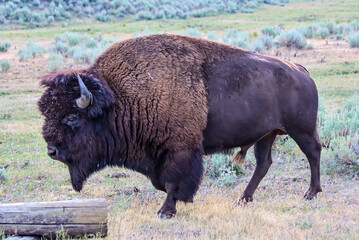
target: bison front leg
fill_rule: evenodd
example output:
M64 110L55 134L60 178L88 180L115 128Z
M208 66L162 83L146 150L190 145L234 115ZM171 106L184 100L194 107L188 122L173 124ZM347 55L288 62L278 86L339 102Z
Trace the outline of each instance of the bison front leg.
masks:
M164 184L167 195L165 202L158 212L158 216L162 218L170 218L176 214L176 201L193 202L193 198L198 189L202 179L203 173L203 162L202 160L203 152L200 148L196 150L183 150L170 153L166 155L163 167L161 173L161 180Z

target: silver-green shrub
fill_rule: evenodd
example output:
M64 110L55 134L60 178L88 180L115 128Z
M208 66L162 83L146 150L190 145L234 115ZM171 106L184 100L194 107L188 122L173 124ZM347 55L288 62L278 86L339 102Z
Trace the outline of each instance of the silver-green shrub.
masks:
M280 34L277 38L277 39L279 46L292 47L299 49L303 49L307 45L307 41L303 34L296 29L292 29L287 32L284 32Z
M32 41L29 41L24 48L20 49L18 52L18 56L20 60L21 61L26 60L32 57L35 57L43 55L46 51L45 48L38 44Z
M11 67L10 62L7 60L2 61L0 63L0 67L2 72L8 72Z
M223 42L228 44L244 48L248 48L249 35L247 32L239 31L234 29L230 29L228 30L227 30L222 39Z

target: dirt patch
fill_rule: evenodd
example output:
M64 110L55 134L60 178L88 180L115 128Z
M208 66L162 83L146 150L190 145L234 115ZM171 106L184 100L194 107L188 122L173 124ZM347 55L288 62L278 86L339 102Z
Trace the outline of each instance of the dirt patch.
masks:
M349 61L357 61L359 54L359 48L351 48L348 43L349 42L338 40L325 40L309 39L308 42L313 45L313 49L309 50L307 49L301 50L290 48L284 48L274 49L268 52L269 55L277 56L289 61L301 64L307 67L324 63L329 63Z

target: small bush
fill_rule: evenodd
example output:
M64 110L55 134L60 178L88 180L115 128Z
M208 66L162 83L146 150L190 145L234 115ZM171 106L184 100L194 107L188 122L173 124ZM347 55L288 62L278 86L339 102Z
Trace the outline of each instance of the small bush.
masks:
M320 138L323 146L322 157L326 161L322 161L324 171L329 174L346 174L359 176L359 136L358 132L359 126L359 101L358 97L350 99L340 108L332 112L327 112L322 102L319 107L318 118L318 127L320 134Z
M280 34L277 39L280 46L293 47L300 49L302 49L307 45L307 41L303 34L297 30L295 29L290 30L290 31L283 33Z
M84 49L78 46L75 46L70 49L69 54L74 60L74 61L84 63L88 62L88 58L87 60L86 55Z
M56 42L54 47L54 51L64 54L66 54L69 50L69 48L65 43L61 42Z
M250 8L241 8L240 12L243 13L254 13L254 10Z
M335 29L336 33L340 34L347 35L352 31L352 26L350 24L346 23L341 23L337 25L336 25Z
M0 44L0 52L7 52L11 45L9 42L5 41L1 43Z
M261 32L262 34L270 36L274 38L275 37L280 34L280 29L276 27L270 26L264 26L266 27L262 27Z
M49 25L56 20L55 19L54 17L50 15L49 17L48 15L47 21L47 25Z
M202 33L195 28L192 28L188 29L188 31L181 31L180 34L192 36L198 37L202 37Z
M55 53L51 52L48 61L48 69L52 71L57 70L62 68L64 64L64 60L63 56L57 53Z
M193 17L203 17L213 15L217 12L215 9L211 8L205 8L193 13L192 14Z
M265 35L263 34L261 35L253 41L252 45L252 49L258 52L263 52L272 48L274 44L273 39L274 38L269 35Z
M209 31L207 34L207 38L210 40L214 41L218 41L220 39L218 37L214 31Z
M261 53L265 51L265 48L263 42L261 41L257 38L253 41L251 48L253 50L257 52Z
M106 22L110 21L110 17L107 15L105 15L101 13L97 14L96 13L95 19L102 22Z
M229 156L225 155L218 154L208 157L210 158L205 159L204 163L206 171L206 175L210 183L213 184L221 186L229 186L234 184L237 180L237 176L242 175L243 171L240 167L233 163L229 160Z
M359 21L353 20L355 21L350 22L350 24L352 28L352 30L356 32L357 31L359 31Z
M70 46L74 46L77 45L83 40L84 36L82 36L78 33L72 32L66 32L60 35L55 36L55 41L57 42L62 41L60 42L66 43Z
M140 21L138 20L151 20L155 18L151 12L149 11L141 11L138 15L136 19L136 20Z
M31 11L26 7L22 8L19 8L12 12L11 14L11 18L20 22L30 22L31 18Z
M95 48L97 46L97 42L93 39L89 38L87 38L83 40L83 43L86 48Z
M8 177L5 171L5 169L0 169L0 183L3 183L7 181L8 179Z
M8 72L11 67L10 62L7 60L3 60L5 61L1 61L0 64L0 65L2 72Z
M353 34L349 35L348 41L350 46L352 47L356 47L359 48L359 32L355 32L357 33L351 33Z
M89 63L93 61L96 57L100 55L102 51L108 47L115 40L104 40L101 35L96 36L93 38L86 34L82 34L76 33L68 32L63 34L55 36L55 44L51 47L51 51L58 53L66 57L71 57L75 62L84 63ZM150 33L150 31L148 28L143 31ZM144 35L141 33L135 33L139 35Z
M317 29L315 33L315 36L320 38L324 39L328 37L330 33L329 29L325 27L321 27Z
M297 26L297 30L303 34L306 38L313 38L316 30L316 26L315 28L312 24L307 24L309 25L302 25L298 27Z
M325 28L327 28L329 32L329 34L331 34L335 33L335 23L330 21L331 22L327 22L324 24Z
M248 47L248 44L249 36L247 32L242 32L237 30L231 29L229 30L227 30L222 39L224 43L231 44L229 45L234 45L239 47L246 48Z
M310 43L309 42L306 46L306 49L310 50L314 49L313 45Z
M18 55L20 60L26 60L30 58L31 57L35 57L43 55L46 51L45 48L40 45L37 44L32 41L29 41L26 46L25 48L19 50Z
M345 39L342 34L337 33L339 34L336 35L336 39L339 40L345 40Z

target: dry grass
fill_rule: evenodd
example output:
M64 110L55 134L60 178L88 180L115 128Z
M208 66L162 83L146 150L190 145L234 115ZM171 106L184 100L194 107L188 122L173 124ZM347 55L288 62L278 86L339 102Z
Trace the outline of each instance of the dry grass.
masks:
M125 209L112 214L109 239L357 239L359 232L359 185L352 182L325 182L325 193L313 201L303 201L300 194L290 192L295 189L305 190L301 183L292 183L287 186L283 186L283 181L278 179L277 185L268 184L268 180L263 184L267 189L259 189L255 197L258 199L244 207L233 206L233 201L238 195L238 189L217 189L213 188L205 189L206 193L200 193L193 204L179 204L178 213L174 219L166 220L155 218L153 213L158 209L160 200L156 198L143 199L141 195L135 195ZM243 190L244 183L238 186ZM346 188L345 192L339 190Z

